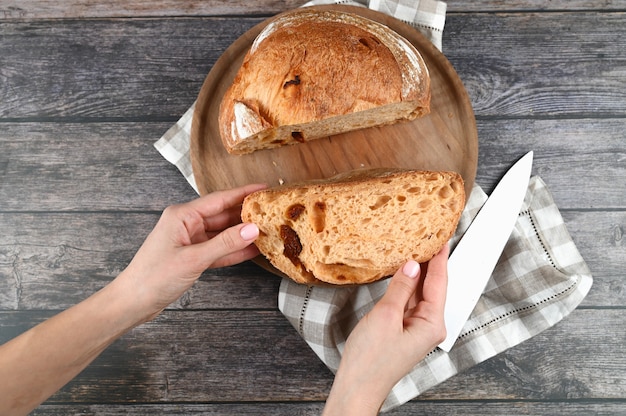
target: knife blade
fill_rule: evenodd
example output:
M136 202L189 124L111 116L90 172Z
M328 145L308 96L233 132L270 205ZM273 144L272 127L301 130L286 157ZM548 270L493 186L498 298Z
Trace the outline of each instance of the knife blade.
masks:
M449 353L480 298L510 236L526 193L532 168L533 152L530 151L513 165L500 181L480 210L448 259L448 282L444 318L447 334L446 338L438 347Z

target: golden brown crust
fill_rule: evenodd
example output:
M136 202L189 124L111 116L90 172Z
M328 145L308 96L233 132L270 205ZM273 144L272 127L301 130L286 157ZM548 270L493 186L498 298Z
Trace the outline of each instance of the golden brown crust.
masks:
M312 181L256 192L245 199L242 210L242 221L257 223L261 232L256 244L263 255L278 269L297 282L308 284L323 282L333 284L359 284L368 283L393 274L403 262L411 258L419 262L425 262L432 258L451 237L454 232L465 203L463 180L456 172L441 172L413 171L393 169L376 169L350 172L325 180Z
M410 43L386 26L354 14L336 11L319 11L305 8L281 15L264 29L255 40L231 86L224 96L220 108L219 122L221 138L226 149L232 153L246 153L262 148L270 148L289 143L296 143L368 126L385 124L403 119L411 119L429 112L430 82L427 69L419 53ZM401 103L405 105L387 109L381 113L371 112L365 117L348 118L344 116ZM315 125L319 121L330 119L334 121Z

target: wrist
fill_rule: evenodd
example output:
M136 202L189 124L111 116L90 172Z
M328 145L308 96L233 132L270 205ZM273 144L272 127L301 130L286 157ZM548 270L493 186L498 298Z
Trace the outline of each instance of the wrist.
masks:
M367 382L361 383L357 380L348 380L338 373L333 384L324 409L323 416L346 415L377 415L390 390L378 383L377 378L371 378Z
M128 270L124 270L121 274L116 277L109 285L102 289L102 295L105 296L112 309L119 320L119 326L127 331L154 318L158 311L154 311L148 292Z
M323 413L323 416L359 416L378 415L383 400L377 400L364 394L345 394L338 392L334 394L331 392L325 405Z

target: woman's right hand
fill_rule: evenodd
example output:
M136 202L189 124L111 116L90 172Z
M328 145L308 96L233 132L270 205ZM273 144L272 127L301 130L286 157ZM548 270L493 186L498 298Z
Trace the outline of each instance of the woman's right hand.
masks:
M324 410L324 415L376 415L385 399L395 384L414 367L445 338L444 310L447 287L447 261L450 248L446 245L421 271L419 264L414 261L408 261L391 279L386 293L368 314L360 321L348 337L339 368Z

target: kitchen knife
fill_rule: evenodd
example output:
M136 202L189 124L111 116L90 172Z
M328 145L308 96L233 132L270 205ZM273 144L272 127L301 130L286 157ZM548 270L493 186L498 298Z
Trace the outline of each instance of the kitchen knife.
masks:
M439 346L442 350L449 352L476 305L493 271L516 222L528 186L533 160L532 150L514 164L500 181L480 210L450 256L448 262L448 282L444 318L447 333L447 337Z

